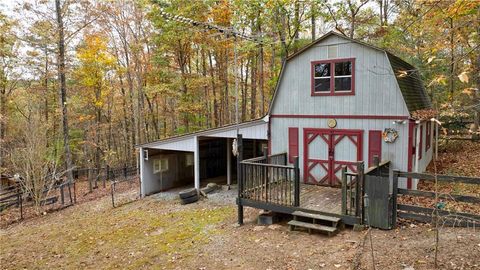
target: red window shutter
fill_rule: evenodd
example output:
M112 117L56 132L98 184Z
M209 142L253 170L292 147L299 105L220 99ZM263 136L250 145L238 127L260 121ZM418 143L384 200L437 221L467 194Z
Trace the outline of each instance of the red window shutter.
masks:
M419 161L422 157L423 151L423 127L421 123L419 126L420 137L419 146Z
M298 128L294 127L290 127L288 130L289 150L288 149L289 162L292 163L294 162L293 157L298 156Z
M369 151L369 166L373 166L373 162L374 156L378 156L378 157L381 162L381 157L382 151L381 146L382 148L382 132L377 130L370 130L369 133L369 143L368 147Z

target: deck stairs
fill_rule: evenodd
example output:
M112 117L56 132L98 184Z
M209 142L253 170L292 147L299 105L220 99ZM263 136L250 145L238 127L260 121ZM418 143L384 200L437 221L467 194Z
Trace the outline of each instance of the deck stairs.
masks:
M297 228L302 228L307 229L310 234L313 230L325 233L329 236L335 235L343 226L341 218L330 216L299 211L292 212L293 220L289 221L288 224L291 231L295 230Z

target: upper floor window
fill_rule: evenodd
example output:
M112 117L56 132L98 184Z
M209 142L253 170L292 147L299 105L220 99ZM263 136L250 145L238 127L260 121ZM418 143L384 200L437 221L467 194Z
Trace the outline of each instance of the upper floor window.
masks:
M354 95L354 59L337 59L333 60L316 61L312 62L312 95Z

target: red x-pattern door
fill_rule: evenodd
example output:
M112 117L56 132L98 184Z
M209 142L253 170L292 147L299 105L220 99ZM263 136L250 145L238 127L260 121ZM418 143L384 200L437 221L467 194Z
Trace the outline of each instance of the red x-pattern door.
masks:
M356 172L356 162L362 159L362 130L320 129L304 129L304 182L310 184L314 184L332 186L339 186L341 179L341 168L346 165L349 171Z

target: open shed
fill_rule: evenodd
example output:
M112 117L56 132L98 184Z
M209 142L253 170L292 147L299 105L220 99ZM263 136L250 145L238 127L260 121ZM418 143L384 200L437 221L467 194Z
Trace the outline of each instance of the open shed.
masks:
M149 195L173 188L184 186L193 186L197 189L209 182L230 185L236 181L236 159L232 152L232 144L238 133L243 135L244 141L244 157L250 158L262 155L263 148L267 147L268 117L257 120L210 129L155 141L137 146L140 150L140 162L141 196Z

